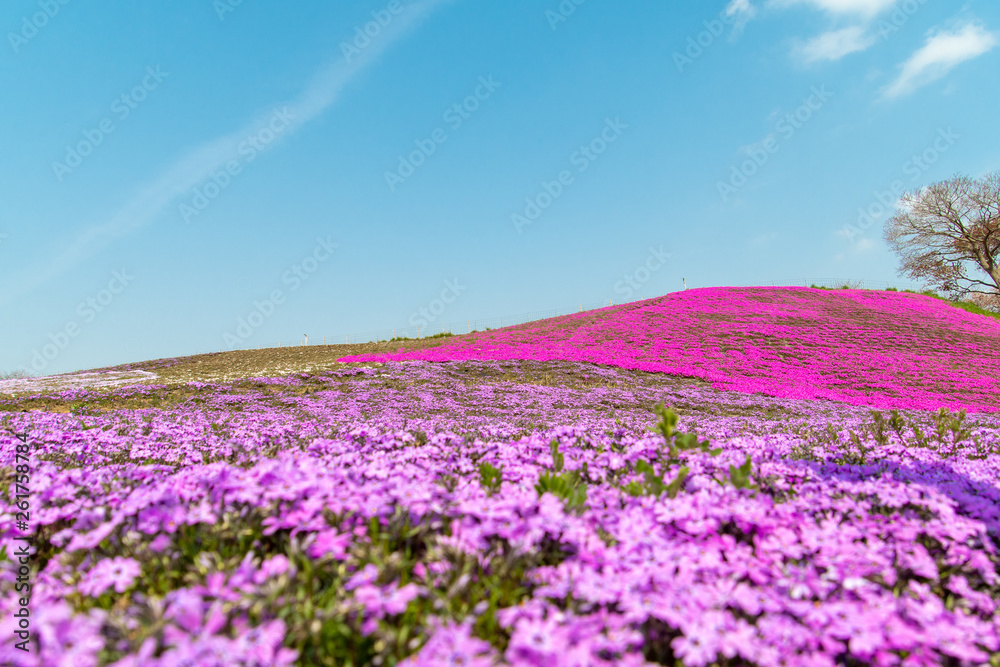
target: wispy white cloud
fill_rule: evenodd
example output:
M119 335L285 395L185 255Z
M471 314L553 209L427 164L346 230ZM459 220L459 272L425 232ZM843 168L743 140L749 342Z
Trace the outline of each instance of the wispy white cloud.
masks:
M963 62L981 56L994 48L998 42L997 35L974 23L968 23L952 31L941 31L931 34L924 45L910 56L900 67L899 76L884 90L884 97L890 99L906 95L923 86L943 77L955 67Z
M865 51L877 42L877 36L871 32L871 26L877 16L895 5L898 0L768 0L768 7L782 9L803 6L828 13L837 22L848 20L855 24L848 27L831 30L803 42L796 42L792 54L796 60L805 65L821 62L836 61L850 54Z
M873 45L877 39L863 26L854 26L824 33L796 47L795 54L800 61L806 64L824 61L836 61L852 53L862 51Z
M770 0L768 5L779 8L803 5L809 6L836 15L851 15L865 17L872 17L892 7L898 0Z
M746 24L756 16L757 12L757 8L748 0L731 0L725 10L725 14L731 21L733 25L733 33L737 34L742 31Z
M130 199L105 221L83 230L44 266L36 267L23 283L9 286L0 297L0 304L8 303L48 281L65 273L115 240L148 225L169 206L208 178L237 156L240 143L266 126L273 113L274 107L291 109L291 120L281 133L283 139L320 115L336 102L345 87L363 71L376 62L385 50L414 28L435 9L450 0L424 0L411 5L383 30L364 50L350 58L340 57L320 70L296 99L268 106L267 111L235 130L207 141L186 153L137 190Z

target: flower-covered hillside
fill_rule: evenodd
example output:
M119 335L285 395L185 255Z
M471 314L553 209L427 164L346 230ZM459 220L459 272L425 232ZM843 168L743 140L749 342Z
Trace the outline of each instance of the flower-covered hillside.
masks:
M710 288L681 292L646 301L454 338L434 348L391 354L375 354L347 357L342 361L517 359L581 361L704 379L717 388L787 398L828 399L879 408L958 409L982 412L1000 411L1000 320L967 313L939 300L915 294L853 290L826 291L802 288Z

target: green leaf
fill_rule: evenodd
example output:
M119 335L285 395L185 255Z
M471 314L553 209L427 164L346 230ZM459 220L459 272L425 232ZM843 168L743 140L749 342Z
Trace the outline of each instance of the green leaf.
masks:
M677 476L666 488L668 497L672 499L675 498L683 487L684 482L689 472L688 467L682 467Z

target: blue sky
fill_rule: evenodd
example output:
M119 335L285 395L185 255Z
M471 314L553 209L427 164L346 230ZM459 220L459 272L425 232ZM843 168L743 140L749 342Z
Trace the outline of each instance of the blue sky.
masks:
M613 3L606 0L392 1L276 5L252 0L185 0L106 7L72 0L13 0L0 9L3 155L0 172L0 370L26 367L39 374L284 341L413 326L436 332L444 322L654 296L689 287L851 279L895 282L895 262L881 241L880 222L901 191L960 173L977 175L1000 167L996 113L1000 87L1000 7L994 1L748 0L689 3Z

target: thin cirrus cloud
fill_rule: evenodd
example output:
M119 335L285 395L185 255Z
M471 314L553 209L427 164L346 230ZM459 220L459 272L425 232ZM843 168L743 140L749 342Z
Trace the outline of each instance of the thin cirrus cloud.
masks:
M37 267L20 283L8 286L0 297L0 304L5 304L23 296L48 281L66 272L119 238L136 231L151 223L173 203L236 157L239 143L265 126L271 111L237 129L204 142L177 159L144 185L140 186L118 210L103 222L81 231L63 250L44 265ZM282 134L286 137L324 112L336 102L344 88L360 73L375 63L390 46L415 28L435 9L450 0L424 0L408 7L407 12L393 22L363 51L352 59L339 59L322 68L296 99L284 104L273 105L278 108L291 108L291 121Z
M869 33L865 26L852 26L850 27L824 33L808 41L796 48L796 55L799 60L806 64L824 61L836 61L852 53L865 50L874 44L876 40L875 36Z
M950 31L942 31L931 35L923 46L911 55L900 67L899 76L884 90L883 97L887 99L895 99L911 93L917 89L943 77L955 67L963 62L976 58L992 50L998 43L997 35L974 23L969 23L961 27Z
M725 14L733 21L733 34L739 33L744 28L746 24L756 16L757 10L755 6L748 0L731 0L725 10Z
M806 5L835 15L851 15L869 18L874 16L896 4L897 0L770 0L769 6L783 8Z
M860 24L826 32L793 47L793 56L801 63L806 65L821 62L836 61L850 54L864 51L876 43L877 39L869 30L869 26L874 17L894 6L897 0L768 0L767 7L781 9L803 6L822 11L837 18L845 17L849 20L860 21Z

